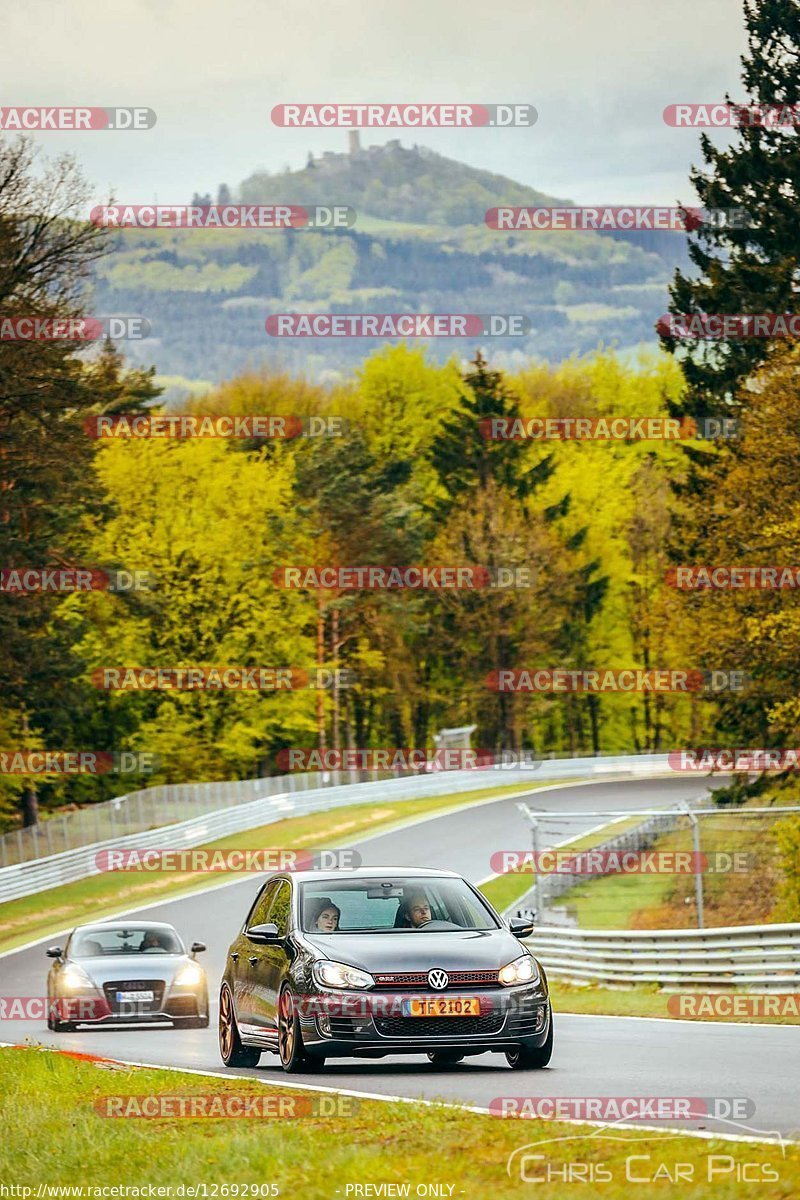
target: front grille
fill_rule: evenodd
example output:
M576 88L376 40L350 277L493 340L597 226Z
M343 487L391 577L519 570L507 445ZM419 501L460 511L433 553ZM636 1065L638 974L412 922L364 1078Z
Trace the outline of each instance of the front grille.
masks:
M403 988L407 989L420 988L429 991L428 976L428 971L407 973L388 973L374 974L376 988ZM447 971L449 980L447 989L465 987L477 988L498 986L498 971Z
M161 1011L162 1007L165 984L164 980L123 980L106 982L103 986L104 993L112 1014L120 1014L128 1016L135 1014L147 1015L151 1013ZM121 1005L117 1001L116 995L118 991L128 992L135 991L152 991L155 998L151 1001L145 1001L127 1002Z
M477 1036L496 1034L503 1025L504 1014L500 1009L478 1017L415 1018L411 1017L383 1017L374 1019L377 1032L384 1036L410 1038L420 1037Z

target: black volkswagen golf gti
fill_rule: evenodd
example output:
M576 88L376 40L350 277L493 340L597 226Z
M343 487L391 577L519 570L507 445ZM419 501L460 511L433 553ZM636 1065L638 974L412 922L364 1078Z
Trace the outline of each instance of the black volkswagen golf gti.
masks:
M553 1047L552 1016L546 978L542 967L518 939L532 933L531 922L515 919L506 924L474 886L455 873L430 869L377 867L325 873L316 870L273 875L263 884L229 952L220 992L219 1034L221 1057L228 1066L255 1066L263 1051L277 1052L287 1073L320 1069L328 1057L380 1057L402 1053L426 1053L435 1066L445 1066L486 1051L502 1051L514 1069L540 1068L549 1062Z

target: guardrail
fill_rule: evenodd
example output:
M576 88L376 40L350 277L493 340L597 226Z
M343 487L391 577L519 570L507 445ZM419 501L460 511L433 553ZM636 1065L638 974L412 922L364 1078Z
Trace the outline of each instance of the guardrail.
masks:
M649 982L671 987L738 987L778 992L800 992L800 924L779 924L685 930L629 931L577 930L540 926L526 942L550 975L576 982L619 985Z
M78 809L45 817L39 824L0 835L0 868L49 856L66 851L208 814L224 808L234 807L268 795L307 790L321 785L319 775L297 774L244 780L161 785L143 789Z
M144 831L125 833L120 819L118 835L97 840L78 848L0 867L0 903L28 895L99 873L95 860L100 849L132 846L139 849L184 849L293 816L305 815L351 804L367 804L383 800L398 801L529 782L609 775L647 776L669 773L668 755L635 755L610 757L545 760L538 763L536 770L495 766L478 770L439 772L400 779L322 787L309 786L319 778L313 775L275 777L227 784L211 783L149 789L167 813L172 793L179 806L184 789L206 790L222 806L227 788L237 797L233 804L199 816ZM240 799L248 794L257 798Z

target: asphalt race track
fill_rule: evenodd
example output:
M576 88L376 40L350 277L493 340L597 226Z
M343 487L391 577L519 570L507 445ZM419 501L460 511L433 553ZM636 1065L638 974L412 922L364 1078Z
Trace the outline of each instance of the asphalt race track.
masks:
M798 1084L800 1077L800 1028L785 1026L747 1025L555 1014L555 1051L549 1069L537 1072L511 1072L502 1055L486 1054L444 1071L434 1071L424 1056L331 1061L323 1074L290 1077L292 1083L345 1089L375 1095L433 1098L485 1108L501 1096L576 1096L747 1097L757 1105L745 1128L719 1119L687 1122L682 1127L738 1134L800 1136ZM19 1043L27 1040L137 1062L252 1076L264 1082L288 1082L274 1055L265 1053L257 1069L228 1071L219 1059L216 1037L216 993L228 946L261 879L250 875L241 881L147 908L147 918L174 923L188 941L201 938L209 947L203 959L209 978L213 1022L208 1030L173 1030L167 1026L90 1029L59 1035L49 1033L43 1021L0 1020L0 1042ZM455 869L476 882L493 873L488 861L495 850L528 847L531 836L514 797L435 817L354 843L366 865L415 865ZM705 791L705 782L690 777L575 784L531 793L529 804L556 814L589 809L598 817L548 822L542 849L601 823L604 810L669 806ZM48 963L43 949L57 939L52 935L34 945L0 956L3 996L43 996Z

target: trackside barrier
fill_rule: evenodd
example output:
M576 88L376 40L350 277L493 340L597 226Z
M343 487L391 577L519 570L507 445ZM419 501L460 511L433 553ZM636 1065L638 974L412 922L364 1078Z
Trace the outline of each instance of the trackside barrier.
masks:
M620 985L649 982L677 988L706 987L731 987L791 993L800 991L800 923L681 930L634 931L580 930L538 926L527 942L532 952L539 958L548 974L574 982Z
M554 782L576 778L596 778L604 775L645 777L671 774L667 754L543 760L536 770L495 766L479 770L436 772L411 777L319 787L317 775L282 776L228 783L188 784L152 788L102 805L117 805L116 836L107 836L63 852L33 857L0 868L0 904L99 873L95 861L98 851L108 848L185 849L291 817L306 815L348 805L393 802L527 783ZM126 828L125 821L132 819L127 810L143 797L147 797L147 811L162 815L157 828ZM217 804L216 809L184 821L170 822L170 817L186 803L206 803L210 800ZM39 839L44 839L47 821L40 826Z

